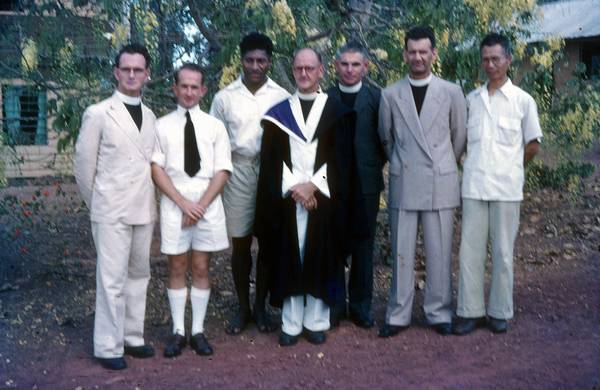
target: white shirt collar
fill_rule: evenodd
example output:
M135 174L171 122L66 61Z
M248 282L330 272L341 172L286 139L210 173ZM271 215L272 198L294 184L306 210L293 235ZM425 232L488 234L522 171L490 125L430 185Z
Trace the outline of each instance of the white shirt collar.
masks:
M354 93L358 93L362 87L362 81L360 81L356 84L351 86L342 85L344 84L338 82L338 86L341 92L346 93L350 93L350 94Z
M140 105L141 103L141 96L134 97L126 95L117 90L116 89L116 94L120 101L121 101L126 104L131 105Z
M425 79L421 79L417 80L413 79L409 76L408 77L409 82L412 86L417 87L422 87L427 85L431 82L433 75L430 73Z
M514 86L511 81L508 77L507 80L501 87L496 90L500 92L507 98L510 98L513 94L513 88ZM488 87L489 81L486 81L484 85L481 88L480 92L485 91L489 95L488 91Z
M195 106L189 109L183 107L179 105L177 105L177 113L181 115L181 116L185 116L186 112L190 111L190 115L199 110L200 110L199 105L195 105Z
M243 88L247 90L247 88L243 82L243 79L242 81L243 76L241 74L235 81L228 85L225 89L236 89ZM275 87L275 85L274 81L267 76L267 79L265 83L257 90L255 94L267 87L270 88Z

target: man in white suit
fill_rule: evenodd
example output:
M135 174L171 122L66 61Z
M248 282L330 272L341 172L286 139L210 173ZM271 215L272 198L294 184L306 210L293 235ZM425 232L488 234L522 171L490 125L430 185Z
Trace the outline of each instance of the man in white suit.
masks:
M460 205L460 192L457 162L464 150L466 142L466 108L465 99L459 86L434 76L431 72L431 67L437 56L434 32L428 27L416 27L407 32L405 39L404 59L409 68L409 76L388 87L382 92L379 116L379 134L389 161L389 212L392 248L395 261L385 324L380 328L379 337L392 337L410 326L414 293L414 263L418 225L422 225L426 255L426 269L427 273L424 303L423 307L427 323L442 335L450 334L452 315L451 264L454 209Z
M93 237L97 253L96 294L96 308L94 328L94 354L104 368L115 370L127 368L123 354L145 359L154 355L153 347L145 344L143 336L147 286L150 278L149 254L154 223L156 216L156 205L150 163L155 141L155 117L151 110L141 103L141 90L149 76L150 57L146 48L137 44L131 44L123 47L116 57L113 70L118 88L111 97L87 108L84 113L75 151L74 172L81 195L90 211Z

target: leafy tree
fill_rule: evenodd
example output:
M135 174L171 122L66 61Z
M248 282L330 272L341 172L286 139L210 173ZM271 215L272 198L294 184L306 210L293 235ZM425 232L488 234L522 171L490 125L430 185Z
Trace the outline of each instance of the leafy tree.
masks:
M513 78L537 100L546 137L544 149L553 151L559 165L578 156L582 150L597 141L599 132L598 93L588 82L574 82L568 95L554 91L552 78L553 66L560 57L563 41L556 38L534 45L527 45L527 25L537 17L535 0L506 0L500 3L481 0L404 0L400 2L393 0L188 0L184 3L172 0L56 1L25 1L28 17L35 21L26 29L21 19L12 25L0 27L0 44L11 43L21 59L21 66L16 67L0 57L0 70L12 69L12 75L52 90L56 98L50 106L56 118L54 128L62 134L60 147L69 148L76 138L82 111L90 103L110 94L114 88L110 66L114 54L123 43L131 40L145 43L153 54L152 79L144 98L159 116L173 107L169 86L174 61L193 60L207 67L206 79L211 95L238 76L240 69L238 44L244 34L253 31L262 31L272 38L276 47L272 77L290 91L293 87L290 62L295 49L308 45L320 51L326 63L331 63L337 47L350 40L357 40L370 49L372 64L369 76L374 83L384 86L402 77L407 72L401 56L405 31L415 24L429 24L435 29L438 40L439 60L434 65L434 72L444 78L458 82L466 93L484 82L479 67L478 43L489 30L508 34L514 42ZM329 65L325 84L334 80L334 69ZM58 23L38 23L49 15L56 19ZM206 96L203 105L208 106L211 96ZM581 118L588 118L581 127Z

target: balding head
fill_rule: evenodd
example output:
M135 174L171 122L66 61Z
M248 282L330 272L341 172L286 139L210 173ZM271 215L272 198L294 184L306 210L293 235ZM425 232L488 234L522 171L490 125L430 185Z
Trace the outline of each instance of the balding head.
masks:
M309 93L316 92L319 88L319 83L324 74L324 71L320 54L310 48L301 48L294 54L293 65L293 73L299 93Z

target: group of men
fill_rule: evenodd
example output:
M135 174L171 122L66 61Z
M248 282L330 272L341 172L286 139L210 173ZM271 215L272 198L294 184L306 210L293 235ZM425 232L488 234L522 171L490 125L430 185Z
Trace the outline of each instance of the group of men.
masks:
M75 175L83 199L91 211L92 233L97 252L96 310L94 328L94 355L106 369L125 369L124 354L144 359L155 354L143 338L146 291L150 276L149 255L155 217L155 186L161 191L160 210L161 251L168 256L169 276L167 292L173 325L163 356L176 357L188 343L198 355L210 355L214 351L204 334L204 321L210 294L209 266L211 253L232 246L232 274L240 308L227 323L226 333L239 334L253 321L260 332L272 332L279 327L266 309L267 295L272 306L281 308L280 346L293 346L302 334L313 344L324 343L327 331L346 317L361 328L372 328L373 250L385 161L389 161L389 216L394 267L385 323L379 328L379 337L391 337L410 326L414 288L414 257L419 223L423 229L427 272L424 309L428 324L441 334L465 334L487 323L493 332L504 332L512 315L512 252L518 226L525 163L537 153L542 136L533 99L509 80L507 74L511 60L509 40L498 34L489 34L480 45L481 59L488 82L464 98L461 87L432 75L431 67L437 56L433 31L427 27L415 27L406 33L404 55L409 75L381 91L367 80L368 52L355 42L339 48L335 61L338 82L324 92L320 84L325 72L320 53L306 47L295 52L291 66L297 90L291 95L267 76L274 48L270 39L261 33L249 33L240 44L242 76L215 95L209 115L198 107L207 90L202 68L188 62L174 73L173 91L178 109L157 120L141 100L142 89L149 76L150 57L145 47L131 43L116 55L113 72L118 86L113 96L85 110L76 146ZM452 323L451 257L454 210L462 203L458 169L465 150L462 190L463 209L457 322ZM483 293L488 232L492 248L492 282L487 313ZM255 303L250 304L251 245L257 239ZM192 311L191 331L185 332L185 311L189 294ZM191 267L191 288L185 280Z

